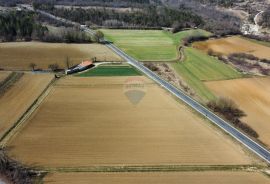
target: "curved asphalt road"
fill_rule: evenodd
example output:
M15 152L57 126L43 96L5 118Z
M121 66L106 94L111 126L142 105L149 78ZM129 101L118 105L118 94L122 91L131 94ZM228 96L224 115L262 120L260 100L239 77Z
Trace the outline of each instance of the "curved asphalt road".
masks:
M125 53L120 49L111 43L109 43L104 40L106 46L116 53L118 55L124 59L130 64L139 70L171 93L179 99L183 101L195 110L207 118L213 123L229 134L245 146L264 160L270 165L270 151L254 141L243 133L232 126L227 122L222 119L209 110L187 95L181 90L175 87L171 84L161 78L153 72L143 65L136 60ZM43 14L59 21L66 22L73 24L77 24L75 23L55 16L43 11L38 10L39 13ZM89 33L93 35L96 31L80 26L84 31ZM24 7L31 10L33 7Z

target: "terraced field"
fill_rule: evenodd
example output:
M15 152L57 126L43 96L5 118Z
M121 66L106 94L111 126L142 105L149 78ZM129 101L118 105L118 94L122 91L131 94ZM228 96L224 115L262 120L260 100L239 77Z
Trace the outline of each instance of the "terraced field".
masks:
M174 34L172 34L169 32L158 30L119 30L103 29L102 31L105 35L105 37L119 47L124 51L133 57L139 60L144 61L160 61L175 60L179 58L179 54L177 50L178 46L182 40L184 38L191 35L210 35L210 33L199 29L197 30L190 30L181 32Z
M238 36L232 36L232 37L210 40L201 42L197 42L193 44L194 47L207 52L207 51L211 49L215 52L227 55L234 53L242 53L251 54L259 58L266 59L270 59L270 47L265 45L261 44L258 42L251 41L247 39L244 39Z
M269 76L264 78L252 78L231 80L212 82L207 82L206 85L218 96L226 97L231 99L237 103L238 106L248 115L242 120L251 126L259 135L259 139L270 147L270 126L269 122L270 116L270 101L269 97L270 91L270 80Z
M9 128L23 115L28 108L36 99L41 93L53 78L53 75L43 74L24 74L21 79L14 84L11 88L0 97L0 137L2 137Z
M142 173L138 172L134 173L75 173L60 173L48 175L45 179L45 184L71 184L75 183L80 184L98 183L107 184L144 184L162 184L166 183L173 184L210 184L252 184L256 183L263 184L268 184L270 179L263 175L258 173L244 172L229 172L211 171L209 172L167 172Z
M38 165L43 167L56 168L72 167L76 169L89 167L130 165L135 166L158 165L243 165L257 163L254 159L249 156L241 147L200 117L195 114L188 108L174 99L166 92L147 78L139 76L135 77L87 77L83 78L77 77L67 77L58 81L42 104L26 123L17 136L10 140L8 144L12 149L9 154L24 163ZM135 104L133 100L139 98L139 102Z
M80 63L82 60L89 59L96 57L97 60L106 61L122 61L122 59L116 55L110 50L103 45L99 44L67 44L31 42L18 42L14 43L0 43L0 64L1 68L7 69L20 69L29 70L32 68L29 66L31 62L32 63L36 64L36 68L44 69L48 69L48 65L57 63L61 68L67 67L66 62L68 56L69 60L69 64L74 65Z

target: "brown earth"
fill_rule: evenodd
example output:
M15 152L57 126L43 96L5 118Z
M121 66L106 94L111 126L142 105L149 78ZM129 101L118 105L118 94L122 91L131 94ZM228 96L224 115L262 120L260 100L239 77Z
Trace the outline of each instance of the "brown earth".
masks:
M265 143L270 146L270 97L270 77L266 77L264 78L254 78L240 79L221 81L206 82L207 87L208 87L218 96L226 97L230 98L237 103L240 108L247 114L247 117L243 118L243 121L250 125L259 135L259 139Z
M10 73L11 72L1 71L0 72L0 82L4 80L5 80L6 76L7 78L8 76Z
M5 132L21 117L28 108L41 93L52 79L53 79L53 75L47 74L24 74L22 78L18 81L6 92L0 98L0 137L2 137Z
M206 41L198 42L196 42L192 45L196 48L207 52L210 49L217 53L222 53L220 54L228 55L234 53L242 53L251 54L259 58L266 59L270 59L270 47L265 46L249 41L238 36L233 36L231 37L224 38L218 39L214 39Z
M82 60L89 59L96 57L98 60L115 61L121 61L121 58L114 54L113 52L103 45L99 44L72 44L52 43L30 42L14 42L10 43L0 43L0 68L9 69L25 69L30 70L29 64L34 62L37 66L35 68L48 69L48 65L57 63L61 68L66 68L66 58L69 57L70 63L72 65L80 63Z
M163 184L167 183L172 184L231 184L252 184L256 183L261 184L269 184L270 179L263 175L259 173L245 172L236 172L209 171L205 172L165 172L130 173L74 173L57 173L46 176L44 183L47 184L93 184L101 183L104 184L152 184Z
M201 165L220 165L249 164L254 163L241 147L215 128L193 113L186 106L179 103L157 85L144 77L99 77L85 78L67 77L58 81L39 108L26 123L22 130L7 144L13 148L9 154L24 163L52 167L73 167L115 165L162 165L166 164ZM145 85L123 85L132 83L133 79L143 80ZM137 105L133 103L136 98L145 95Z

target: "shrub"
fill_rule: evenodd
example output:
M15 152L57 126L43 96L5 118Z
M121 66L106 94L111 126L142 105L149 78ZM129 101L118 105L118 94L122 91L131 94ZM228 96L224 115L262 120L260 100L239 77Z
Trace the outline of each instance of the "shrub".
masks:
M222 116L236 127L240 129L249 135L255 138L257 138L259 137L256 131L254 130L248 125L239 119L247 115L240 109L238 107L232 100L225 98L219 98L216 100L210 101L207 105L210 109Z
M15 184L30 184L37 183L43 177L37 172L36 172L31 168L26 167L20 163L8 157L4 149L2 148L0 148L0 175L2 175L7 178L8 181Z

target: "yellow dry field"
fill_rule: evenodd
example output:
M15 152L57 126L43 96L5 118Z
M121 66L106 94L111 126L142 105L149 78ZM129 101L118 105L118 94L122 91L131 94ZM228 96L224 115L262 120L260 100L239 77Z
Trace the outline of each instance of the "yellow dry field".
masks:
M57 63L62 68L66 67L66 58L68 57L70 61L70 64L78 64L83 60L90 59L95 57L99 60L114 61L121 61L121 58L116 55L109 49L103 45L99 44L74 44L52 43L30 42L14 42L10 43L0 43L0 68L11 69L31 69L29 66L30 63L34 63L38 66L35 68L48 69L48 65Z
M59 80L41 105L28 121L17 136L10 140L9 145L13 148L9 154L24 163L50 167L72 167L118 165L161 165L165 164L208 165L219 165L250 164L254 161L241 147L211 125L190 111L186 106L179 103L153 82L143 77L112 77L108 78L104 77L83 78L75 77L68 77ZM140 92L144 91L145 95L136 106L129 99L139 97L134 90L139 88ZM127 80L129 84L132 79L144 80L144 86L124 86ZM135 92L130 98L126 97L127 91Z
M53 78L53 75L45 74L24 74L22 78L19 79L8 91L4 93L4 95L0 97L0 137L2 137L5 132L20 118L34 101L41 93Z
M251 54L260 58L270 59L270 47L265 46L249 41L238 36L233 36L231 37L223 38L219 39L207 40L209 41L195 42L193 45L194 47L204 51L212 50L215 52L227 55L234 53L242 53Z
M0 82L4 80L5 80L6 76L7 78L8 76L10 73L11 72L1 71L0 72Z
M247 114L247 117L243 118L243 121L250 125L259 135L259 139L265 143L270 146L270 97L270 76L265 78L252 78L231 80L211 82L207 82L206 85L218 96L226 97L230 98L237 103L240 108Z
M50 174L47 176L45 178L44 184L101 184L164 184L256 184L254 183L263 184L269 184L270 179L263 175L259 173L245 172L236 172L209 171L205 172L157 172L137 173L139 172L131 173L69 173L60 173Z

